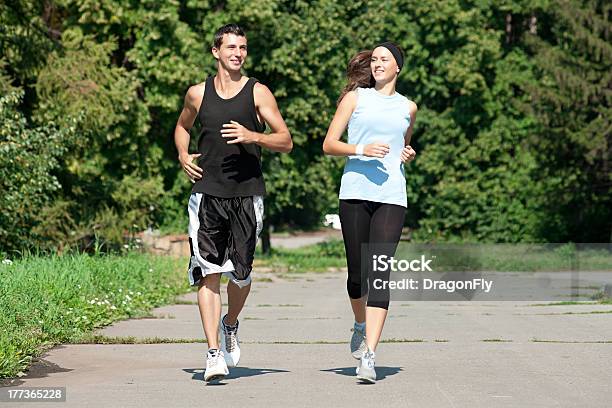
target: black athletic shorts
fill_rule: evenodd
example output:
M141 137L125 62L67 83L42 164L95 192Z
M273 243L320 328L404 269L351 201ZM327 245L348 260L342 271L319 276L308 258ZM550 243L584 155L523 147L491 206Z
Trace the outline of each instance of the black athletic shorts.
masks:
M217 197L202 193L191 193L188 207L189 217L189 239L191 255L188 272L190 284L194 286L199 284L202 277L212 273L223 273L241 288L252 282L250 277L256 244L263 225L263 213L264 209L262 196L253 196L226 198Z

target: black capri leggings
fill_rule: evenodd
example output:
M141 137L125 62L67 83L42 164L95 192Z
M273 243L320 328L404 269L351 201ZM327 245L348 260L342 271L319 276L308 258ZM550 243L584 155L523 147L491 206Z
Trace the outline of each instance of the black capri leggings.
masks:
M405 217L406 209L398 205L381 203L363 200L350 199L348 200L340 200L339 211L346 253L348 270L347 289L350 298L357 299L368 294L368 287L374 279L379 278L385 280L389 280L389 271L384 272L378 271L374 272L372 266L372 253L363 254L361 250L367 248L362 244L392 244L384 245L385 253L375 253L381 255L393 256L400 238ZM377 293L375 299L368 299L367 306L388 309L389 303L389 293L388 288L383 294ZM361 264L367 259L366 266Z

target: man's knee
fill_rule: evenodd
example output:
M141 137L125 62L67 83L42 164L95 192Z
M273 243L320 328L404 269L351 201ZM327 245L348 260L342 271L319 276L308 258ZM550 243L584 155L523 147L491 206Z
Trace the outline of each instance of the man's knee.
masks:
M231 279L229 280L228 285L233 285L233 286L238 288L238 290L249 290L252 282L250 275L248 278L243 280Z
M215 292L219 292L220 288L220 282L221 274L219 273L211 273L213 274L208 274L201 279L199 283L199 289L201 289L205 287L210 290Z

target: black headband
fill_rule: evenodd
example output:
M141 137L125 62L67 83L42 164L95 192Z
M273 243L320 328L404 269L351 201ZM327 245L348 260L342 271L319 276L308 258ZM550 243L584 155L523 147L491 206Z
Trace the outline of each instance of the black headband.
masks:
M392 54L393 55L400 70L402 69L403 65L403 57L401 52L399 48L394 44L390 42L383 42L375 47L375 48L380 47L384 47L388 49Z

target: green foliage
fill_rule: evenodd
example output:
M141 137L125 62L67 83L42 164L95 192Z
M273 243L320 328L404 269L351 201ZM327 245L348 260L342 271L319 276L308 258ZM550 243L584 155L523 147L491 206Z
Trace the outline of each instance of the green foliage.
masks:
M0 54L7 63L7 72L11 80L22 86L30 85L35 80L39 69L44 65L46 55L49 51L62 47L56 38L57 30L47 11L44 2L27 0L23 1L7 0L0 3L0 22L2 29L0 29Z
M138 170L154 172L155 160L160 158L148 153L148 147L145 142L149 118L145 106L139 99L137 93L138 81L123 68L108 66L109 56L116 47L111 42L97 43L91 38L83 35L79 29L66 30L62 36L64 51L51 53L45 67L38 75L37 91L40 101L37 111L36 119L42 123L53 121L59 123L81 114L82 118L79 124L80 134L72 156L65 159L72 162L68 171L77 177L100 178L104 181L105 172L112 177Z
M503 15L483 4L476 6L455 1L418 3L398 1L399 13L387 14L369 28L395 39L406 51L407 66L399 76L398 89L420 106L412 143L417 151L417 160L406 166L408 189L408 224L416 229L416 240L469 240L506 242L538 240L537 225L539 206L538 184L531 181L536 163L525 141L534 128L532 119L518 111L515 100L526 98L517 91L516 77L529 73L531 65L521 49L503 47ZM529 5L515 5L525 11Z
M268 18L264 12L258 21L249 21L250 32L257 36L250 41L261 53L253 58L248 71L269 85L279 100L279 106L291 132L295 147L290 157L267 153L264 157L264 168L269 194L268 216L274 224L307 226L320 224L321 215L337 208L338 179L343 162L322 156L322 142L335 108L335 102L344 83L344 72L346 64L352 53L364 47L359 43L347 48L354 33L350 25L350 7L331 1L321 1L314 4L299 2L292 4L279 4L274 13L274 18Z
M554 199L546 201L545 212L551 215L542 222L540 236L545 239L562 241L573 240L580 242L609 242L612 237L612 130L612 113L610 84L612 80L612 50L609 19L612 8L609 2L594 0L566 0L553 3L544 10L541 20L546 24L534 35L525 35L526 48L532 53L536 64L532 80L523 82L522 86L530 95L530 105L523 108L537 118L538 130L532 141L532 149L538 161L538 177L543 185L543 194Z
M70 214L75 214L78 221L63 237L53 237L61 241L75 243L89 236L94 236L102 246L120 247L129 231L146 228L158 217L155 205L163 194L163 185L161 177L157 175L163 155L158 146L147 143L150 118L146 107L137 94L139 83L135 76L124 68L109 66L108 62L116 46L112 42L96 43L91 36L83 35L79 28L64 31L62 38L64 50L50 54L47 64L38 75L37 92L41 101L36 112L36 119L41 123L52 121L62 123L79 114L79 135L74 146L63 156L64 164L59 173L63 188L63 192Z
M19 88L13 86L10 76L6 74L6 63L4 59L0 59L0 94L5 95L19 90Z
M46 221L41 209L52 202L52 193L61 188L53 172L59 165L59 160L72 143L75 132L74 124L68 124L59 130L51 123L38 127L31 127L17 108L23 97L23 92L15 91L0 97L0 192L0 244L2 251L12 251L34 246L40 238L32 228Z
M215 72L215 62L210 52L213 33L220 25L234 21L245 27L250 44L245 73L258 79L272 90L292 134L295 148L289 156L264 151L263 164L267 186L266 217L271 226L310 228L319 225L323 214L337 211L337 193L344 160L322 156L321 145L345 80L344 72L350 56L385 39L395 40L405 51L406 63L398 79L398 90L420 106L412 143L418 158L406 167L409 205L407 222L417 240L532 241L607 241L612 231L610 157L610 46L608 24L609 4L600 0L480 2L471 1L357 0L352 2L260 0L236 1L181 1L61 0L46 4L29 0L0 4L0 50L0 90L6 93L23 88L26 97L12 108L43 129L76 127L76 137L54 153L57 160L46 176L60 184L40 199L39 221L26 217L13 231L29 230L28 241L2 244L0 248L87 246L96 238L109 247L120 247L124 238L137 229L152 225L173 232L186 230L185 206L191 186L179 169L172 134L187 88ZM192 143L199 129L193 128Z

